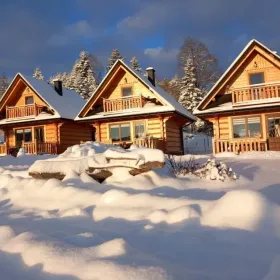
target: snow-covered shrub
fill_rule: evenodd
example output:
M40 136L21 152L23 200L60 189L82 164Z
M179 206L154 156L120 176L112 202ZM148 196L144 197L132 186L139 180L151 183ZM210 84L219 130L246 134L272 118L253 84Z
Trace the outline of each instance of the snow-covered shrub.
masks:
M201 165L197 164L193 156L186 160L182 157L176 157L169 155L167 159L167 165L172 173L176 176L184 176L188 174L193 174L201 178L205 178L211 180L218 180L225 181L226 177L232 180L236 180L237 176L235 172L230 168L228 168L226 164L222 162L217 163L215 159L208 159L207 162Z
M193 173L201 178L204 178L212 180L219 180L223 181L227 178L231 179L232 180L236 180L237 176L235 172L233 172L232 168L228 168L226 164L222 162L217 163L215 159L208 159L208 161L204 164L200 166L200 168Z
M194 173L197 169L199 165L199 164L195 162L195 158L193 156L187 161L182 158L184 157L175 157L172 155L168 155L167 160L167 165L171 172L176 176L181 175L185 175L190 173Z

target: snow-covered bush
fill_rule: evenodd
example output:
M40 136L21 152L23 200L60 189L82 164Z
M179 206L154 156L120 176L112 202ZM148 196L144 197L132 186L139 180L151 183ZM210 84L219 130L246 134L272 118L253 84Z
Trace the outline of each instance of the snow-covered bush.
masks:
M215 159L207 159L209 160L193 173L201 178L204 178L212 180L219 180L223 181L227 178L231 179L232 180L236 180L237 176L235 172L233 172L232 168L228 168L226 164L222 162L217 163Z
M197 164L193 156L186 160L182 157L176 157L169 155L167 159L167 165L172 173L176 176L184 176L188 174L192 174L206 179L213 180L218 180L223 181L227 178L231 180L236 180L237 176L235 172L233 172L232 168L228 168L226 164L222 162L217 163L215 159L208 159L207 162L201 165Z
M187 161L182 158L184 157L175 157L172 155L168 155L167 160L167 165L170 171L176 176L181 175L185 175L190 173L194 173L197 169L199 165L199 164L195 162L195 158L193 157L189 157L191 158Z

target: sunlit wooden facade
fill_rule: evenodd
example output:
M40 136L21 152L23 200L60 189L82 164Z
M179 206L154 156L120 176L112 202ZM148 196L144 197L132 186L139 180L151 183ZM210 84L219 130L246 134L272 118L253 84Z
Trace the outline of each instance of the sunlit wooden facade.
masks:
M197 116L213 124L214 131L213 146L214 153L229 151L237 152L275 150L280 150L280 58L276 52L272 51L254 39L245 48L210 91L200 104L195 112Z

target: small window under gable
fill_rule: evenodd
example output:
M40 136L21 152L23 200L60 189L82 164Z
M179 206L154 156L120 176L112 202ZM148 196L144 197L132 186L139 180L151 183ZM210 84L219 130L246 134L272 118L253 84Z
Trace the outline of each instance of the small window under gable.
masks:
M132 87L123 87L122 90L122 95L123 97L127 97L132 95Z
M25 105L30 105L34 104L34 97L32 96L28 96L26 97L25 98Z
M250 85L259 84L265 83L264 82L264 73L262 72L258 73L253 73L249 74L249 79Z

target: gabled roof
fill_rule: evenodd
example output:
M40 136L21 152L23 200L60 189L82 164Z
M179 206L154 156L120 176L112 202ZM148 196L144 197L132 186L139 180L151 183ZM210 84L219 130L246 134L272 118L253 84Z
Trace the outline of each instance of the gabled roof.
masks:
M275 52L270 49L255 39L253 39L248 43L242 51L236 58L223 74L210 90L194 111L194 114L198 114L203 112L205 110L201 110L201 107L205 102L207 100L214 94L214 92L217 88L226 78L230 71L236 67L241 59L247 51L256 46L260 47L275 58L280 62L280 56ZM211 110L212 112L215 110ZM216 110L219 111L221 110Z
M126 112L122 111L123 112L116 112L115 115L120 116L120 115L124 116L129 115L138 114L144 113L171 112L176 112L190 119L195 121L196 117L193 115L186 109L174 98L165 91L160 87L156 85L154 86L151 84L147 77L129 67L125 62L121 60L117 60L100 84L97 88L95 92L88 101L88 102L82 109L77 116L75 120L88 119L105 118L110 115L112 117L113 113L108 114L104 113L101 117L100 115L95 115L81 118L80 115L83 111L88 103L92 101L92 100L98 92L101 87L106 83L106 79L114 70L118 64L120 64L136 77L152 91L159 100L163 102L164 106L158 106L150 108L139 108L135 110L130 110Z
M57 118L74 119L77 114L84 105L85 101L77 92L63 88L63 95L61 96L57 93L52 85L45 81L36 79L32 77L26 76L20 73L17 73L13 80L10 84L8 88L0 100L0 104L5 97L9 90L12 86L14 81L19 77L22 78L27 85L47 104L55 111L55 115L50 118L57 117Z

